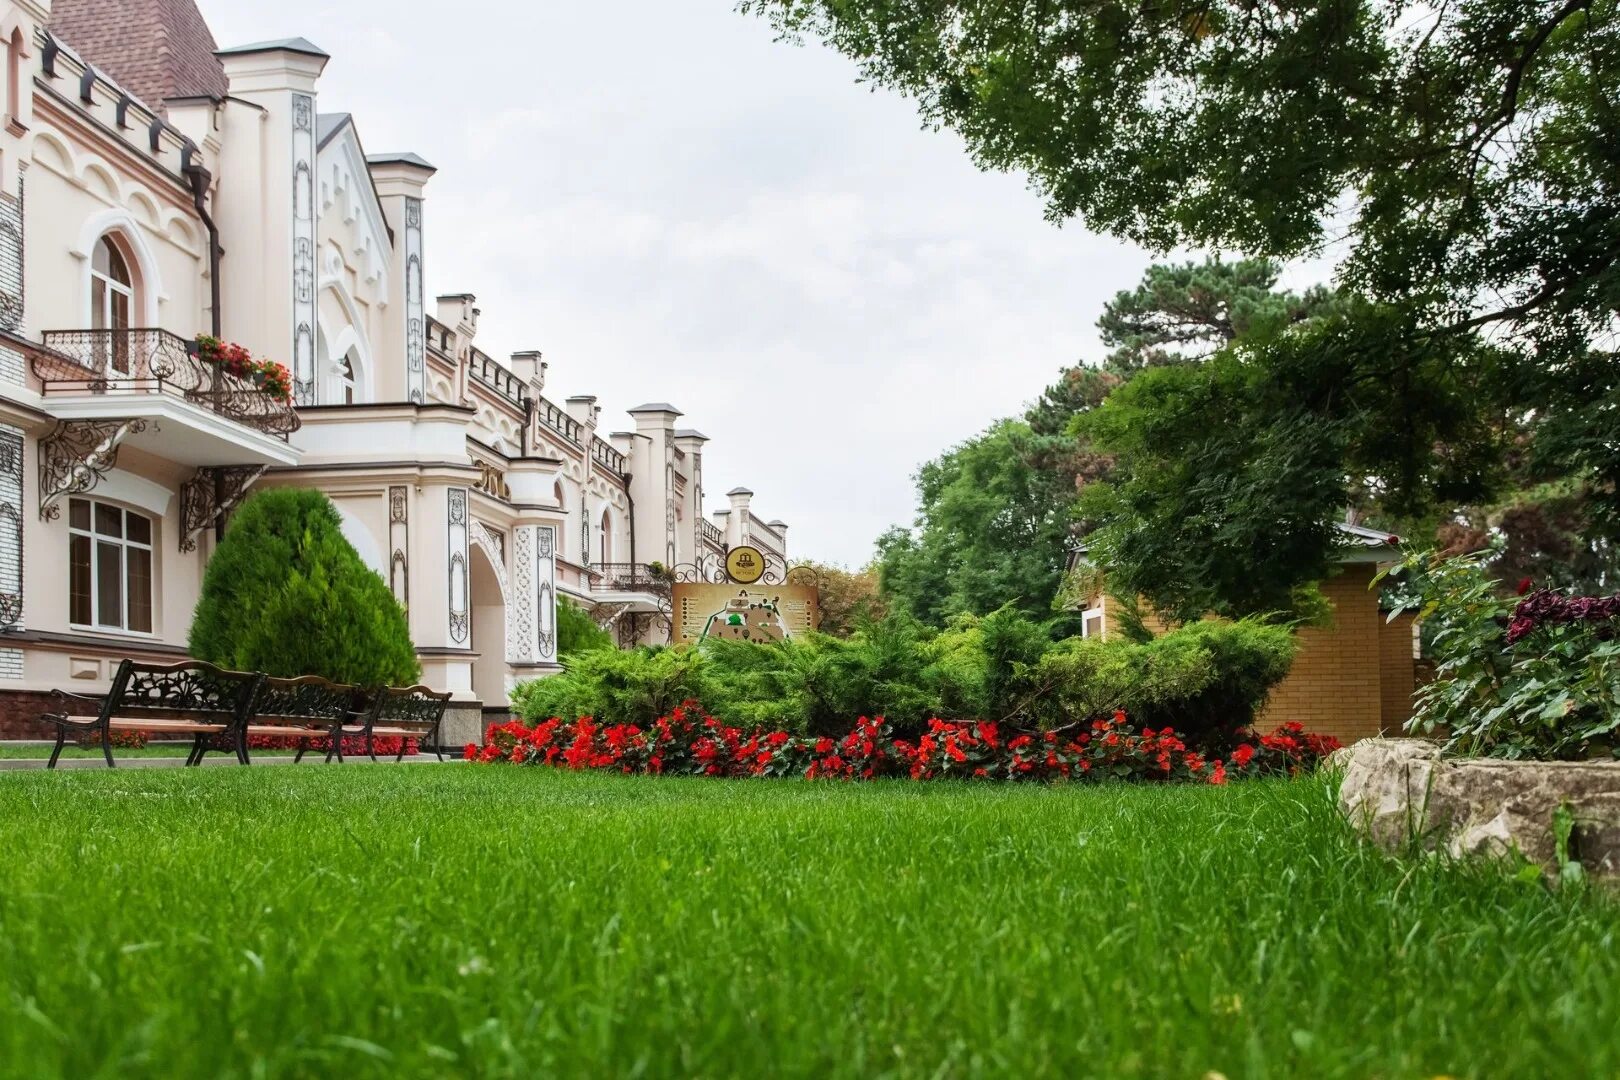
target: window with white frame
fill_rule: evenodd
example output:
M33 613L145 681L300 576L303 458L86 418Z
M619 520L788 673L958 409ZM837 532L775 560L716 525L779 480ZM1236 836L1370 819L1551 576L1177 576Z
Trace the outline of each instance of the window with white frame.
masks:
M1082 613L1081 636L1087 638L1095 637L1100 639L1106 636L1106 622L1104 609L1100 606L1086 609Z
M98 500L75 498L69 500L70 570L70 623L80 628L148 633L153 631L154 552L152 520L143 514Z
M130 328L130 316L134 306L134 287L127 260L109 234L97 240L91 260L90 287L90 329L102 331L121 331ZM98 339L94 344L98 360L116 371L127 374L130 370L128 344L123 335L113 333L105 340Z

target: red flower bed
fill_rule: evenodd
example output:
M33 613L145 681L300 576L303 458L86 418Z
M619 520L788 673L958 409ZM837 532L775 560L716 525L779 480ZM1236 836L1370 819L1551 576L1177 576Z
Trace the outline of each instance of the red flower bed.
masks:
M518 720L488 726L484 747L468 744L465 759L487 763L526 764L635 773L722 776L795 776L859 780L891 775L919 780L948 777L1024 781L1128 779L1225 783L1229 776L1292 775L1312 768L1340 745L1334 738L1305 732L1299 723L1286 723L1267 736L1252 733L1224 758L1191 750L1173 730L1134 729L1122 713L1090 723L1089 729L1029 733L1003 732L996 723L930 721L928 731L914 743L895 738L885 720L862 717L843 739L798 737L781 731L744 730L727 725L690 702L644 728L634 725L601 726L588 717L569 722L554 717L531 727Z
M296 738L283 736L249 736L248 743L250 749L296 750L305 745L304 741ZM375 753L380 757L385 755L391 757L398 755L401 747L401 736L378 736L373 740ZM365 754L365 739L359 736L344 736L342 743L342 753L346 756L361 756ZM308 740L307 744L311 752L325 753L330 747L330 739L325 737ZM417 738L406 738L405 743L405 756L413 756L419 753L419 744Z
M1541 625L1555 625L1585 622L1604 622L1620 619L1620 594L1610 597L1571 597L1547 588L1530 594L1518 603L1513 611L1506 637L1507 643L1512 645ZM1599 627L1598 636L1602 641L1613 633L1613 627ZM1528 578L1521 581L1519 591L1523 596L1531 584Z

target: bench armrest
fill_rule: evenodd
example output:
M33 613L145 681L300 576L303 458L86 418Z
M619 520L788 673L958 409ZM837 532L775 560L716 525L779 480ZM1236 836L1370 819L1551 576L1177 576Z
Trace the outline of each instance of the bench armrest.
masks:
M99 722L99 715L103 706L103 698L78 694L58 689L54 689L49 692L54 704L53 710L40 714L40 720L60 725L87 728L94 726ZM76 706L84 706L85 710L96 715L85 719L75 719L70 715Z

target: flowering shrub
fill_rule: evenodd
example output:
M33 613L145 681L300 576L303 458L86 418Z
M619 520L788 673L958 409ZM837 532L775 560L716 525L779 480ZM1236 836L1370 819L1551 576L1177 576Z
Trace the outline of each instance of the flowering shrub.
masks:
M291 401L291 373L285 366L275 361L254 359L247 348L235 343L228 343L209 335L199 335L196 340L198 358L206 363L218 366L229 375L252 383L264 394L284 403Z
M261 735L248 737L249 750L296 750L307 745L310 751L324 754L330 747L330 738L311 739L307 743L295 737ZM379 756L396 756L401 747L401 736L379 736L373 739L375 753ZM362 736L343 736L342 751L345 756L360 756L365 754L365 741ZM419 741L413 737L405 739L405 756L416 756L419 752Z
M489 726L483 747L469 743L464 756L471 761L637 773L741 777L758 776L863 780L886 776L1028 781L1107 779L1226 783L1228 776L1291 775L1313 768L1340 744L1330 737L1305 733L1301 724L1289 722L1268 736L1251 736L1224 757L1192 751L1173 730L1134 729L1122 712L1092 722L1085 731L1031 733L1004 731L998 723L931 720L918 740L896 739L885 719L861 717L843 738L792 735L782 731L742 730L707 714L696 703L688 702L644 728L633 724L600 725L589 717L570 722L555 717L531 726L517 720Z
M1396 611L1415 609L1425 624L1428 651L1436 661L1436 679L1418 691L1408 731L1447 733L1447 752L1515 758L1574 759L1615 753L1620 717L1620 598L1573 597L1549 590L1532 591L1530 580L1519 582L1520 599L1506 594L1489 572L1486 554L1447 559L1416 553L1391 570Z

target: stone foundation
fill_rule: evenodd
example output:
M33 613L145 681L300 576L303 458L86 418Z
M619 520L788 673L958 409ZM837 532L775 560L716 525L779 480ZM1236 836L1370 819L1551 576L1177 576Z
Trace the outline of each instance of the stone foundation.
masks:
M482 745L485 728L484 711L480 701L452 701L447 704L440 727L440 742L448 750L459 751L469 743Z
M1514 852L1552 872L1557 869L1553 817L1561 803L1568 803L1575 821L1570 853L1592 874L1620 880L1620 762L1542 762L1441 758L1437 744L1415 739L1367 739L1334 753L1329 764L1344 770L1338 802L1351 824L1388 850L1405 850L1411 845L1456 855L1511 856Z

